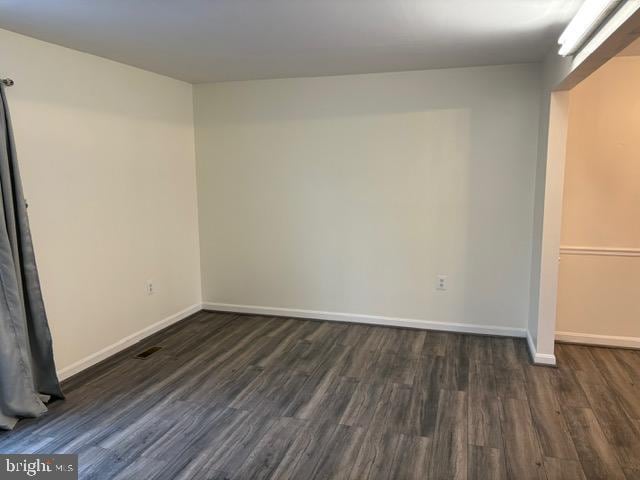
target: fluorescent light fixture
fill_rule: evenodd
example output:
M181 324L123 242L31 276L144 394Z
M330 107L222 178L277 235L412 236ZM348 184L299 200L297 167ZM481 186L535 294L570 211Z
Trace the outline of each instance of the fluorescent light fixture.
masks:
M563 56L571 55L577 52L595 30L600 26L603 21L622 0L585 0L574 17L560 36L558 42L561 46L558 53Z

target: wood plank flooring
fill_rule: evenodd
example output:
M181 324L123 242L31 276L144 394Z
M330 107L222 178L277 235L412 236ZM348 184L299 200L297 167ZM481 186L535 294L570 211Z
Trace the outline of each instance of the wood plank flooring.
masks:
M524 340L293 319L200 312L65 382L67 400L53 403L45 417L20 421L15 431L0 433L0 453L79 453L80 479L155 479L178 480L221 479L517 479L640 479L640 351L557 345L558 369L531 366ZM154 344L163 348L144 360L133 357Z

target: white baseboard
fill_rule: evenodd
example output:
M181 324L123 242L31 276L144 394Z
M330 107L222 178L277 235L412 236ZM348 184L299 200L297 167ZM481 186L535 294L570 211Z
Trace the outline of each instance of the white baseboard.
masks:
M151 335L156 332L161 330L201 310L203 305L198 303L163 319L116 342L64 368L57 372L59 380L63 380L109 357Z
M627 348L640 349L640 338L638 337L612 336L558 331L556 334L556 341L560 342L593 345L612 347L622 347Z
M529 350L534 364L539 365L556 366L556 358L554 354L546 354L538 353L537 349L529 331L526 336Z
M278 316L357 323L444 331L501 336L520 337L525 337L527 333L526 329L511 327L457 323L450 323L404 318L322 311L247 305L241 305L221 303L205 302L202 305L203 309L208 310L261 315L268 316Z

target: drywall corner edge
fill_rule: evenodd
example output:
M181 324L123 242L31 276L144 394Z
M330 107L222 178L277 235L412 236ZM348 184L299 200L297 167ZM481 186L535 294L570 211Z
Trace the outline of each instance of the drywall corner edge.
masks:
M559 91L550 93L548 140L545 153L546 166L541 237L539 270L538 283L538 297L531 300L537 302L537 318L533 319L537 325L537 330L532 336L529 331L530 349L538 355L544 355L547 360L555 363L554 350L560 246L564 175L568 123L569 91Z

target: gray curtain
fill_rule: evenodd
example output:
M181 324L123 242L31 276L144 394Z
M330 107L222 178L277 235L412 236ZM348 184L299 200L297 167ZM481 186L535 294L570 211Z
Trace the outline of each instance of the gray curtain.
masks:
M12 130L4 86L0 82L0 185L1 191L0 204L0 429L12 429L20 417L35 417L47 411L45 404L52 397L63 397L57 377L53 358L51 337L42 297L18 166Z

